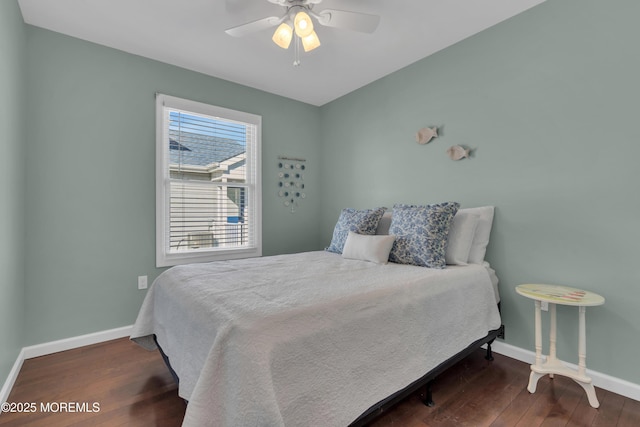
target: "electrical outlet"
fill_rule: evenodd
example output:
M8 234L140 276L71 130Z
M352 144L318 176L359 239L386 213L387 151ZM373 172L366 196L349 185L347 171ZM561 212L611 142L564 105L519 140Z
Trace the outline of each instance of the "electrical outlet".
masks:
M549 302L547 301L541 301L541 310L544 311L548 311L549 307Z
M138 289L142 290L143 289L147 289L148 285L148 279L146 275L144 276L138 276Z

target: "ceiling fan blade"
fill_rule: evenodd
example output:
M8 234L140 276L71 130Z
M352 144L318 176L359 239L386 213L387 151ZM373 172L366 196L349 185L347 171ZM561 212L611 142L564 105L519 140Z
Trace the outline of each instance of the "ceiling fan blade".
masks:
M375 31L379 23L380 19L379 15L374 15L362 13L330 9L326 9L316 14L318 21L321 25L352 30L367 33L371 33Z
M239 37L269 28L279 24L283 21L285 17L275 17L271 16L273 17L268 17L254 21L234 27L225 30L226 33L232 36Z

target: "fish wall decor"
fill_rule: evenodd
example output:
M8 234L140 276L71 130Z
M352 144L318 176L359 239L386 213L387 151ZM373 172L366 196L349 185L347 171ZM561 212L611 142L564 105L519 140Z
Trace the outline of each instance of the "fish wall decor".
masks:
M464 158L469 158L470 150L463 147L459 145L454 145L450 147L446 151L448 155L452 160L460 160Z
M431 127L433 128L426 127L421 129L416 133L416 141L417 143L422 145L426 144L432 139L438 136L437 129L437 127Z

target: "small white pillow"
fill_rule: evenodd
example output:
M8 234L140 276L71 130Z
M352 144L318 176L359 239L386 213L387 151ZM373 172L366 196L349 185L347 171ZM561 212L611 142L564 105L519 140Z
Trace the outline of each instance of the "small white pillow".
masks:
M385 264L388 262L389 254L395 240L395 235L362 235L350 231L346 240L342 253L343 258L361 260L373 262L379 264Z
M474 235L478 225L480 216L463 209L458 211L454 217L449 233L445 256L446 264L451 265L467 265L471 248L474 240Z
M491 232L494 213L494 206L485 206L482 207L462 209L465 211L479 215L479 221L475 233L468 259L468 263L477 264L481 264L484 260L485 255Z

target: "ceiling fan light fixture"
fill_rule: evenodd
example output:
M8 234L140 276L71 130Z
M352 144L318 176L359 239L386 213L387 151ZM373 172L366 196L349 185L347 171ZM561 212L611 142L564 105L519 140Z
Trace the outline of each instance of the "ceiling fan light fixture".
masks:
M307 36L311 35L314 31L313 23L310 17L307 13L303 11L299 11L295 16L294 20L294 24L296 35L301 38L307 37Z
M272 36L272 41L281 48L287 50L293 42L294 48L294 65L300 65L301 44L305 52L309 52L317 48L321 45L318 35L314 29L315 24L322 26L347 29L364 33L373 33L380 22L380 16L365 13L330 9L325 9L317 12L313 9L324 0L267 0L271 3L284 7L287 11L280 16L270 16L230 28L224 31L229 35L238 37L267 29L277 27Z
M290 25L285 22L281 23L274 33L272 39L275 44L284 49L288 49L292 39L293 35L293 29Z
M308 52L320 46L321 44L319 39L315 31L312 31L312 33L305 37L301 37L302 44L305 52Z

